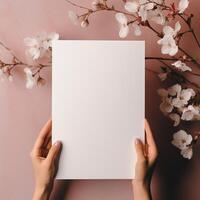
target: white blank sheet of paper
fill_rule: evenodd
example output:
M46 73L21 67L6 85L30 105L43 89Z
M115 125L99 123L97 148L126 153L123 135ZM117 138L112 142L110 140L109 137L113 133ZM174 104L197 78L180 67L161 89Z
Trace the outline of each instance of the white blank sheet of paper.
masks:
M136 157L134 150L133 139L137 137L143 138L144 130L144 117L145 63L145 46L143 41L93 41L89 40L82 41L78 40L61 40L53 42L53 53L52 57L53 61L52 78L52 113L53 127L52 134L53 142L60 140L63 144L57 179L131 179L135 176L133 168Z

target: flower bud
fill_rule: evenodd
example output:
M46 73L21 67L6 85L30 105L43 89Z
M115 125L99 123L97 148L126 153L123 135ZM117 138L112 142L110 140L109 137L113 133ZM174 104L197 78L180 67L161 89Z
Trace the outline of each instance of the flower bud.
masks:
M81 22L81 26L82 28L86 28L89 24L89 23L88 19L86 19Z
M45 78L44 80L42 77L39 77L37 81L38 86L42 86L46 84Z

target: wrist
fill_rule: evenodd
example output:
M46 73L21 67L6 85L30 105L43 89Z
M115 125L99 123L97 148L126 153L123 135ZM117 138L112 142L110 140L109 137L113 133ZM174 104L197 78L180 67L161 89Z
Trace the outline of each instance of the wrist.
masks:
M45 186L36 186L35 189L33 196L33 199L31 200L48 200L51 192L51 189L49 187Z
M137 180L133 180L133 187L134 199L137 200L150 200L151 198L150 183L149 181L143 181Z

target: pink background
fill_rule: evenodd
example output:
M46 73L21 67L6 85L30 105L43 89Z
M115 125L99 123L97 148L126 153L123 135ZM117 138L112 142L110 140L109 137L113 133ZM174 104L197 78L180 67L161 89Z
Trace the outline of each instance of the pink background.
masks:
M0 199L11 200L24 200L31 199L34 186L33 174L29 154L39 131L42 126L51 115L51 72L49 69L42 72L47 80L46 86L29 90L25 89L25 85L24 74L17 68L13 83L4 82L0 84L0 188ZM73 8L63 0L0 0L0 40L15 51L18 56L24 60L24 51L23 38L27 36L33 36L43 31L55 31L60 33L62 39L118 39L117 26L112 13L102 13L94 16L91 21L91 25L86 31L80 28L72 25L69 21L67 15L67 11ZM160 153L158 163L152 185L154 199L159 200L200 200L200 194L199 188L200 180L199 155L200 151L199 147L196 148L194 156L192 160L188 161L181 158L178 151L170 143L172 133L177 129L172 129L171 123L161 114L158 108L159 99L155 90L160 87L160 82L153 72L146 72L146 115L150 122L154 131L155 137ZM102 181L57 181L52 195L52 199L86 200L132 200L132 194L130 181L125 180L117 181L108 180ZM146 55L154 55L161 48L155 44L157 38L152 36L145 28L145 31L140 39L146 39ZM196 16L195 24L198 29L200 19L199 10L200 8L198 0L193 0L190 8ZM186 49L191 51L198 55L195 46L190 46L191 40L189 39L185 45ZM198 122L191 125L186 123L183 127L187 130L190 129L197 130ZM147 67L154 69L159 65L156 62L147 63ZM83 0L82 4L89 5L90 0ZM135 39L132 32L128 39ZM119 6L122 2L118 0Z

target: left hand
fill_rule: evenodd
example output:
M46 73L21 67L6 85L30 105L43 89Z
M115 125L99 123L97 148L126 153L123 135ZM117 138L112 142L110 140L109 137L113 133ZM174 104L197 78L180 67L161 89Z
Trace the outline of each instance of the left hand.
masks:
M50 119L44 126L40 132L38 137L31 152L31 157L34 170L35 178L35 191L33 196L33 200L48 200L52 189L53 187L54 180L57 170L58 165L58 161L61 150L61 142L58 141L52 145L51 144L51 136L52 122Z

